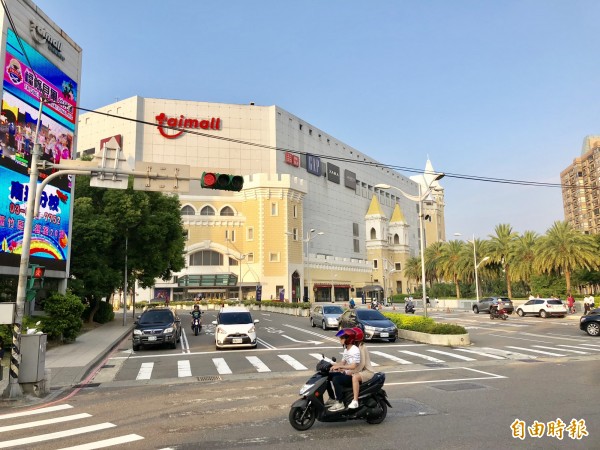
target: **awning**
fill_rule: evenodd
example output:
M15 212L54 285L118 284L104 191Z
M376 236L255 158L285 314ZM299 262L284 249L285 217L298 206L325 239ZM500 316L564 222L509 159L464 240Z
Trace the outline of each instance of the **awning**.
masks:
M383 290L382 286L378 285L369 285L362 287L362 289L364 292L383 291Z
M323 283L315 283L314 286L314 288L331 288L331 284Z
M346 284L337 284L336 283L335 288L344 289L350 289L351 287L350 285Z

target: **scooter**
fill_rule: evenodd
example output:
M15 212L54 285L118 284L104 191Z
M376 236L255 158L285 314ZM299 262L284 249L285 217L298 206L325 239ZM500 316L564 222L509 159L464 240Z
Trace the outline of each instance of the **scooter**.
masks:
M490 308L490 319L492 320L495 318L499 318L503 320L507 320L508 316L506 309L503 308L499 310L495 308Z
M192 329L194 333L195 336L198 336L202 328L201 320L201 316L199 313L197 316L192 313L194 312L191 312L192 316Z
M347 408L337 411L330 411L325 407L323 395L326 391L329 380L329 373L335 358L330 360L324 357L316 366L317 371L300 390L301 398L292 404L289 414L289 421L293 428L300 431L309 430L317 419L322 422L337 422L350 420L363 419L370 424L378 424L384 421L387 414L387 406L392 407L387 398L387 394L383 388L385 380L385 374L381 372L374 374L371 380L361 384L359 392L359 407L355 409L347 409L348 404L353 400L352 386L343 389L343 401Z
M405 313L408 314L410 313L413 314L415 313L415 308L413 304L405 304Z

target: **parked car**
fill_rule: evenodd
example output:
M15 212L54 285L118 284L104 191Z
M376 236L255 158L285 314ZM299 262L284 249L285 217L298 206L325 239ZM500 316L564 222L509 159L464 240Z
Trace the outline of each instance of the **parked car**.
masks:
M310 323L312 327L321 326L324 331L328 328L337 328L340 316L342 315L344 311L342 307L334 305L316 305L310 312Z
M538 298L527 301L525 304L519 306L517 309L517 314L522 317L528 314L534 314L544 318L552 316L565 317L567 313L567 307L561 300L555 299L545 299Z
M587 315L580 317L580 329L587 332L591 336L600 336L600 308L592 309Z
M246 347L257 348L257 337L255 324L259 322L259 319L253 320L250 312L246 307L225 307L221 309L217 316L217 320L212 322L215 327L215 346L217 350L225 348Z
M338 329L356 327L360 327L363 331L365 336L365 340L382 339L388 340L392 342L396 341L398 333L396 325L379 311L370 309L356 309L345 311L339 319Z
M480 301L473 306L473 311L476 315L480 312L485 313L490 313L490 308L492 305L496 305L500 302L500 308L504 308L509 315L514 312L514 306L512 302L508 297L503 297L496 296L492 297L488 297L480 299Z
M139 316L132 333L133 349L135 351L139 350L142 346L168 344L171 348L175 349L177 344L180 340L182 331L181 328L181 322L175 311L164 307L158 307L156 308L151 308L145 311Z

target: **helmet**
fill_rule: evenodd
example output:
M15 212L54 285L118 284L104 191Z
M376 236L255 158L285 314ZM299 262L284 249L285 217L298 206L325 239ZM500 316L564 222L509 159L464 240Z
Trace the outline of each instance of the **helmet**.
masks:
M195 304L194 307L194 309L199 309L199 305L197 304Z
M364 338L364 333L361 328L357 327L353 327L352 329L355 333L355 340L358 344L358 342L362 342Z
M349 328L346 328L341 330L336 333L336 337L341 338L345 338L345 344L349 345L353 344L355 340L356 334L354 330Z

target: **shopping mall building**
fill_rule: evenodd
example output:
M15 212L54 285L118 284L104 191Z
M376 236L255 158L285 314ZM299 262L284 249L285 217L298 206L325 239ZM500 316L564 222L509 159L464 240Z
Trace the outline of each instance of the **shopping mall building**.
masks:
M420 241L418 205L396 189L380 190L375 185L385 183L413 196L427 192L427 180L433 189L424 204L425 245L445 239L443 187L433 179L431 163L427 161L423 175L405 177L306 121L276 106L243 105L132 97L79 116L77 146L78 154L99 154L101 140L119 135L127 160L190 165L198 180L191 182L189 193L179 194L183 222L188 233L186 249L186 268L167 283L158 279L153 290L141 291L136 301L167 296L173 300L197 297L256 298L259 285L262 299L283 298L289 301L344 301L355 297L412 292L416 280L408 280L403 269L408 258L419 255ZM244 186L240 192L201 189L200 178L203 171L244 175Z

